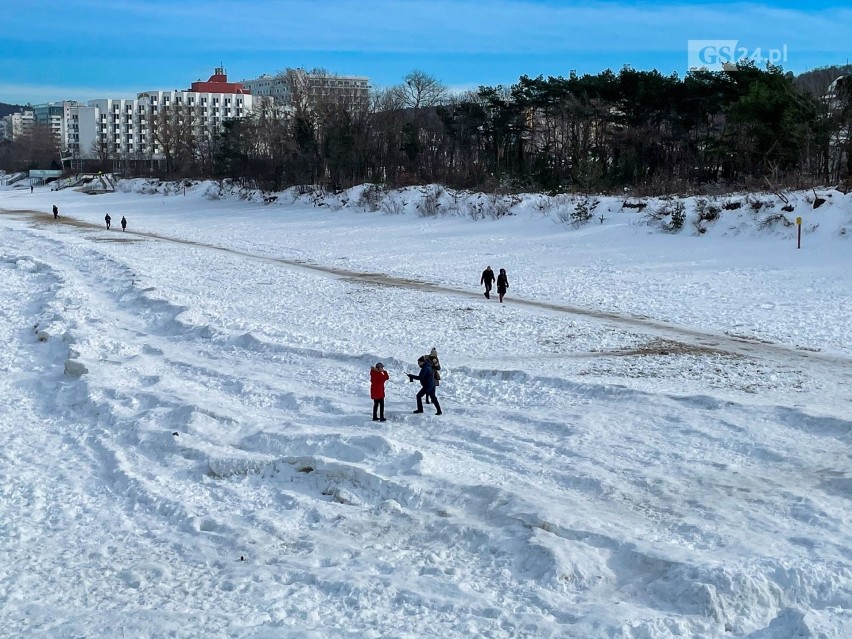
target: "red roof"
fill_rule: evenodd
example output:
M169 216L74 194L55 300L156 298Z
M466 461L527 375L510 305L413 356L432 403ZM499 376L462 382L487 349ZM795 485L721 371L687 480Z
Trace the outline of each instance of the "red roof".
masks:
M246 94L250 94L249 90L244 88L241 83L232 82L228 82L224 69L220 67L215 69L215 71L206 82L198 81L192 83L190 91L202 93Z

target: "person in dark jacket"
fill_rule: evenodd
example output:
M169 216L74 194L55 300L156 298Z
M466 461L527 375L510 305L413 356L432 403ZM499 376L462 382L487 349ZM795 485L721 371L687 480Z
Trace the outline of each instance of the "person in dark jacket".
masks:
M107 213L105 216L105 221L107 230L111 229L110 228L111 220L111 216Z
M127 222L125 217L123 215L120 222L121 224L122 230L124 231L126 230Z
M53 213L54 219L59 219L58 208L56 205L53 205Z
M431 363L434 376L436 389L440 385L441 377L440 371L441 367L436 348L434 346L430 351L429 355L425 356ZM431 403L430 397L427 395L424 402L427 404Z
M482 273L481 278L481 284L485 286L485 290L484 295L487 299L490 299L490 291L495 278L494 273L489 264Z
M386 421L384 414L385 383L390 378L381 361L372 366L370 372L371 387L370 388L370 395L373 400L373 421Z
M423 413L423 397L428 396L436 409L436 415L441 415L442 413L438 400L435 394L435 383L434 374L430 360L426 356L422 356L417 360L421 370L418 375L407 374L410 382L417 378L421 384L421 390L416 394L417 408L413 413Z
M505 295L509 285L507 276L505 268L501 268L497 277L496 283L497 285L497 291L499 296L499 300L502 304L504 295Z

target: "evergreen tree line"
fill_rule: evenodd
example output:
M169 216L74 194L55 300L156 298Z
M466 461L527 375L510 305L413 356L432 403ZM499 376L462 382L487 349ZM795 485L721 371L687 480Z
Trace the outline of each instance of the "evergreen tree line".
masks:
M835 183L848 179L852 170L852 78L838 82L833 96L825 97L828 81L810 82L769 66L765 71L747 63L726 71L694 70L684 77L630 69L584 76L523 78L510 87L482 87L477 91L451 97L434 77L417 71L407 75L403 84L374 94L369 102L352 103L295 93L287 107L259 100L251 117L226 122L221 132L200 136L192 126L177 129L177 122L191 119L174 117L175 127L161 121L155 130L162 147L169 149L167 163L123 163L124 173L156 172L162 177L226 178L268 191L306 184L340 188L367 182L396 186L437 182L454 188L610 192L628 188L657 193L688 190L705 186L777 188ZM99 153L100 169L111 170L109 151Z

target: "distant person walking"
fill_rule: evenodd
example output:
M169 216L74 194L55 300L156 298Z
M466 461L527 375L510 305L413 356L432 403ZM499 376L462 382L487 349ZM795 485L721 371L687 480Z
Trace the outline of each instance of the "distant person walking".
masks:
M497 286L497 290L499 297L499 301L502 303L507 290L509 286L506 270L500 267L496 282Z
M383 364L380 362L372 366L370 372L371 387L370 388L370 395L373 400L373 412L372 421L386 421L384 413L385 385L389 378L389 375L385 369Z
M111 216L107 213L105 216L106 227L108 231L110 229L111 221Z
M34 191L34 187L32 183L31 183L30 187L31 191L32 194Z
M436 409L436 415L441 415L442 413L438 400L435 394L435 381L431 363L429 359L425 356L421 356L418 360L420 371L418 375L407 374L410 382L417 378L421 384L421 390L416 394L417 408L413 413L423 413L423 397L428 396Z
M59 218L58 207L55 205L54 204L52 208L54 219L58 219Z
M490 299L490 291L492 287L495 277L494 273L490 266L487 266L485 270L482 272L480 284L485 286L485 290L484 295L487 299Z
M127 222L125 217L123 215L120 222L121 224L122 230L125 231L127 226Z

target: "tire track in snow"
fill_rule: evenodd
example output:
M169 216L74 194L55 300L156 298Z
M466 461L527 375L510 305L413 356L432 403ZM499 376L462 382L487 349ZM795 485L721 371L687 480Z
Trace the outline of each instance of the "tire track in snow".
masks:
M852 379L847 367L852 363L852 357L798 348L793 346L673 324L647 317L623 314L574 306L566 304L512 297L504 302L511 305L587 318L622 329L628 329L655 338L671 341L698 351L722 353L747 358L768 360L777 363L807 362L843 368L835 372ZM480 300L481 292L380 273L370 273L317 264L302 260L266 256L224 246L144 231L125 231L114 241L130 241L125 236L145 238L217 251L250 259L323 274L356 282L378 286L390 286ZM41 211L0 209L0 213L33 222L37 227L46 227L54 222ZM62 216L57 223L85 229L103 230L102 225ZM588 356L600 356L600 353L589 353ZM613 355L629 354L614 351ZM575 353L565 357L576 357Z

